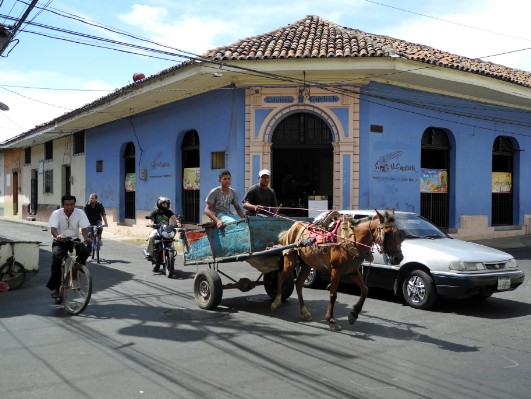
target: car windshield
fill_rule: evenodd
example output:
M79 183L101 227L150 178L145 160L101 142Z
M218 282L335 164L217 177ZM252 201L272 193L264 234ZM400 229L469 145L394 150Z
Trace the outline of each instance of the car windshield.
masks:
M397 213L395 216L397 227L402 230L406 233L406 238L443 238L448 237L436 227L426 220L422 218L415 214L401 214Z

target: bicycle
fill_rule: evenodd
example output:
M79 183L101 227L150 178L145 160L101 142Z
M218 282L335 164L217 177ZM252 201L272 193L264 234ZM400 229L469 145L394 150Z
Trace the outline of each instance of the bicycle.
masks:
M100 226L96 225L92 225L92 254L92 258L93 260L96 255L96 261L99 265L100 261L101 238L100 228L103 228Z
M14 251L14 242L10 242L12 254L0 268L0 281L4 282L8 284L10 290L14 290L19 288L23 283L25 281L26 271L23 265L15 260Z
M72 315L77 315L84 311L90 300L92 292L92 278L91 273L87 266L81 264L76 261L77 257L77 247L80 243L80 239L75 239L73 243L72 251L65 256L61 265L62 275L58 298L54 298L57 304L63 303L64 308L66 312Z

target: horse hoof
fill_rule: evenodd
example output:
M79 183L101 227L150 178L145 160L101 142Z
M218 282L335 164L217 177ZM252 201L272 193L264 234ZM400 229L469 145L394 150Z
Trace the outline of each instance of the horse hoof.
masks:
M356 321L358 317L358 316L353 313L355 312L350 312L348 315L348 320L349 324L353 325Z
M304 321L312 321L313 319L311 315L311 314L307 313L309 314L301 314L301 319Z
M309 312L305 306L300 310L301 318L305 321L312 321L313 319L311 313Z
M329 325L330 330L336 332L341 331L341 327L336 323L334 322L330 322Z

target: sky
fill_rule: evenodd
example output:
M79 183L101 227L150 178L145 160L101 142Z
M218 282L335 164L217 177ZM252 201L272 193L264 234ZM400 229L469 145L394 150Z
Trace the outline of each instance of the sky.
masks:
M173 54L184 51L200 55L212 48L230 44L241 39L268 32L302 19L307 15L317 15L339 25L426 45L471 58L476 58L531 72L531 26L528 19L531 14L531 2L524 0L332 0L325 1L281 0L254 1L244 0L136 0L40 0L28 17L17 34L14 42L4 51L0 60L0 102L8 106L10 110L0 111L0 143L93 101L133 82L133 74L142 73L147 77L186 60ZM31 0L0 0L0 24L12 26L27 8ZM170 54L123 47L118 51L94 46L118 46L99 40L89 39L87 35L111 41L117 41L164 50ZM82 33L85 37L73 36L50 27ZM122 32L152 41L141 41L117 32Z

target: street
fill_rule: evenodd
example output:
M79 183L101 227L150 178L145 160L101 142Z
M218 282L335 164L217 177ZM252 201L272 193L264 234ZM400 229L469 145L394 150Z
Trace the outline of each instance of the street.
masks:
M20 290L0 292L1 386L5 398L280 398L528 398L531 391L531 283L531 248L502 249L514 255L527 276L523 285L514 291L497 294L487 300L441 300L429 311L414 310L387 292L371 290L359 319L353 326L348 324L347 314L357 299L350 287L341 287L334 313L342 328L342 332L331 332L324 321L328 291L304 289L304 297L315 321L301 322L295 292L274 315L270 311L270 300L262 286L248 292L224 290L222 304L214 311L203 311L194 302L193 283L196 267L182 267L182 256L177 257L176 274L172 279L152 272L150 264L143 259L141 246L111 239L103 232L102 263L86 262L93 274L93 295L87 308L80 316L68 316L62 307L53 302L45 285L49 276L51 259L51 234L40 226L0 220L0 236L13 239L41 241L40 272L28 277ZM260 274L246 262L220 264L220 270L234 278L247 277L255 280Z

